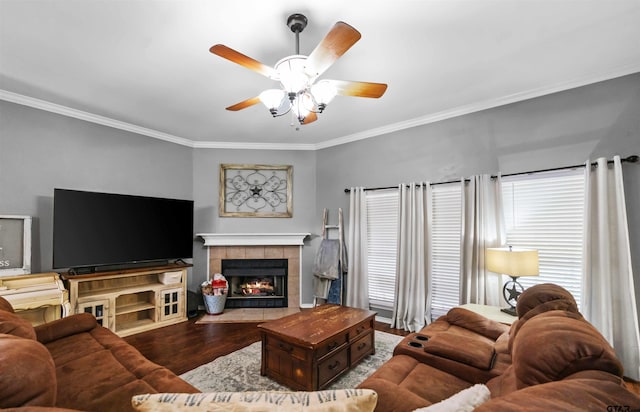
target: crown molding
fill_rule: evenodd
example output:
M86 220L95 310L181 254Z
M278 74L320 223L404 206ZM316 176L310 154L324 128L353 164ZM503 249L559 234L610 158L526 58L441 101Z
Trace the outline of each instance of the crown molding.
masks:
M640 63L633 63L605 73L587 75L570 81L557 84L550 87L544 87L530 90L449 109L440 112L403 121L321 142L316 144L239 142L196 141L98 115L0 89L0 99L14 103L122 130L193 148L256 150L288 150L313 151L341 145L369 138L401 131L407 129L457 117L513 103L531 99L640 72Z
M193 147L196 148L227 149L264 150L291 150L310 151L317 150L317 144L302 144L296 143L292 144L286 143L269 143L247 142L215 142L211 141L207 142L193 141Z
M71 108L61 105L15 93L0 89L0 99L14 103L82 120L142 135L144 135L184 146L193 147L193 141L183 138L151 129L142 127L129 123Z
M461 116L505 105L535 98L584 86L640 72L640 63L633 63L602 74L591 74L569 81L546 87L539 88L504 96L446 110L436 113L427 115L349 135L316 144L317 150L349 143L381 135L392 133L411 128Z

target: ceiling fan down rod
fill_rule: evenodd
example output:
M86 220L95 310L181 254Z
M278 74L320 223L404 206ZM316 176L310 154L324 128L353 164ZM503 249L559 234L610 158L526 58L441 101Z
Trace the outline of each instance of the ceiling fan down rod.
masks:
M287 25L291 30L291 31L295 33L295 54L300 55L300 50L299 35L304 29L307 25L308 21L306 17L301 14L297 13L289 16L287 20Z

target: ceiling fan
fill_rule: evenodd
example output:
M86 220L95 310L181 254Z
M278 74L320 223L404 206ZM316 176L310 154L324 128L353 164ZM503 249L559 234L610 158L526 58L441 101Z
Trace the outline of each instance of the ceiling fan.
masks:
M324 80L316 81L332 64L360 39L361 35L356 29L343 22L337 22L309 56L299 55L299 35L307 25L307 18L301 14L293 14L287 18L287 25L295 35L296 45L296 53L279 60L273 68L219 43L211 47L210 52L258 73L269 78L280 82L282 88L265 90L257 96L225 108L231 111L238 111L262 102L269 110L274 118L291 112L293 117L303 126L317 120L317 114L323 112L329 102L337 95L374 98L380 98L385 92L388 85L380 83L334 80Z

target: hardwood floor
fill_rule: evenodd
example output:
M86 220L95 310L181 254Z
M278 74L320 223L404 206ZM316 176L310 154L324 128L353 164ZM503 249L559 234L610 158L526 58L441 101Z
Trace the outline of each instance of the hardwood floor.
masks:
M220 356L226 355L260 340L260 334L257 327L258 323L195 324L199 316L187 321L177 324L126 337L124 339L139 350L144 356L154 362L164 366L179 375L211 361ZM403 336L407 334L404 330L391 329L388 324L376 322L375 326L376 330Z

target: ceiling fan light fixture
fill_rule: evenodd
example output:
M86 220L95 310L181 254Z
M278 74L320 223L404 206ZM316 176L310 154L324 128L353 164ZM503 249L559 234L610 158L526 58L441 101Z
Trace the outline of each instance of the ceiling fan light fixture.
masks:
M292 110L299 123L303 124L306 117L313 111L312 108L305 107L309 102L312 98L307 94L305 93L300 95L298 99L294 100L292 104ZM313 104L312 100L310 104Z
M283 100L288 101L287 94L284 90L280 89L268 89L260 93L259 98L262 103L266 106L274 117L277 116L280 109L283 104Z
M304 70L305 64L307 57L300 55L292 55L284 58L277 62L275 66L275 74L274 79L279 80L285 90L289 93L298 93L308 88L310 80Z
M300 55L299 36L307 24L307 18L300 13L289 16L287 25L295 35L296 44L295 53L280 60L273 68L224 45L216 44L209 49L210 52L280 83L282 89L270 89L263 92L257 97L250 98L226 108L227 110L236 111L250 107L261 101L269 110L274 118L291 112L292 117L303 125L310 124L318 119L317 114L322 112L337 94L348 96L378 98L382 96L387 88L386 84L378 83L331 80L316 81L328 68L360 39L361 35L356 29L343 22L338 21L324 38L308 56Z
M321 113L326 107L328 103L330 103L337 94L337 90L333 83L327 80L323 80L311 86L310 92L318 107Z

